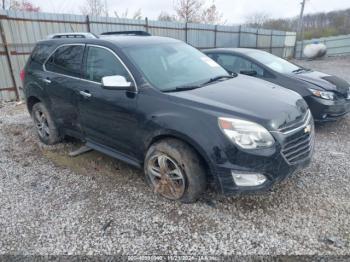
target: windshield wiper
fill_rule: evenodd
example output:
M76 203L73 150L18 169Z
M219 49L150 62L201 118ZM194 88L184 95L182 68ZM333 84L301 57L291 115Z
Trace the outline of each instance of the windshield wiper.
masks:
M231 75L221 75L211 78L206 82L201 85L201 86L209 84L217 81L223 79L230 79L235 77L238 75L235 73Z
M292 73L297 73L311 71L311 69L302 68L298 68L298 69L292 71Z
M215 82L222 79L229 79L233 78L237 76L237 74L233 74L231 75L222 75L214 77L203 83L199 85L188 85L178 86L174 88L166 90L163 90L163 92L171 92L182 91L191 90L195 89L200 88L213 82Z
M185 85L183 86L179 86L171 89L165 90L162 91L165 92L172 92L181 91L192 90L198 88L202 87L200 86L202 85Z

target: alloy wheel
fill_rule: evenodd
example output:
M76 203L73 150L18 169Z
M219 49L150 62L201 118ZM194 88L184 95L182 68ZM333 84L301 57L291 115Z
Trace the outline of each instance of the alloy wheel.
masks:
M34 113L34 120L39 136L43 138L48 137L49 137L50 133L50 130L47 119L45 115L42 111L38 110L37 109Z
M175 200L180 199L183 195L185 191L186 185L185 177L181 169L176 162L168 156L164 154L160 153L153 156L148 162L147 168L148 174L154 188L154 191L169 199Z

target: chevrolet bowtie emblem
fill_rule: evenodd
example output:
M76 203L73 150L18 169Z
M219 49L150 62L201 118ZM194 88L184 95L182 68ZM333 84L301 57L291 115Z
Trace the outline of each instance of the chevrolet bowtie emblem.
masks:
M310 133L311 131L311 125L307 125L304 129L304 133Z

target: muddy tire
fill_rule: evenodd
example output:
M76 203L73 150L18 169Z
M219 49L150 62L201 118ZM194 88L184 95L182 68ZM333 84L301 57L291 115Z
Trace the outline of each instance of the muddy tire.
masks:
M200 158L194 150L187 144L177 139L165 139L152 145L147 152L144 163L144 170L147 182L155 192L168 199L180 201L184 203L191 203L196 201L205 190L207 186L207 179L206 172Z
M31 114L38 134L38 136L41 141L42 142L47 145L52 145L57 143L61 141L61 138L57 127L53 120L51 115L43 103L39 102L39 103L34 104Z

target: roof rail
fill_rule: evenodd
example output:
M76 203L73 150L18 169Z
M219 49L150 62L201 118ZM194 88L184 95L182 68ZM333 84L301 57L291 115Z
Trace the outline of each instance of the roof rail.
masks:
M52 39L69 38L91 38L89 39L95 38L99 38L95 34L86 32L73 32L71 33L60 33L52 34L47 37L48 39Z
M151 36L151 34L145 31L114 31L112 32L105 32L100 35L106 36L111 35L125 35L142 36Z

